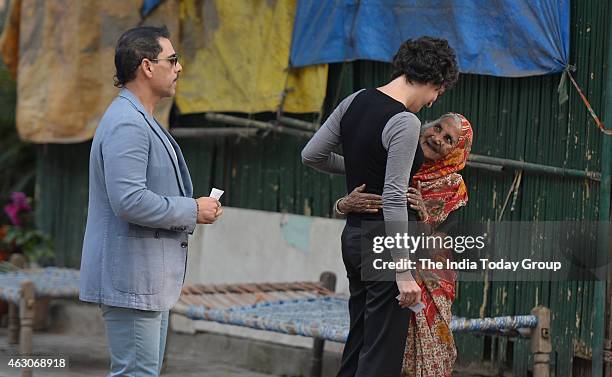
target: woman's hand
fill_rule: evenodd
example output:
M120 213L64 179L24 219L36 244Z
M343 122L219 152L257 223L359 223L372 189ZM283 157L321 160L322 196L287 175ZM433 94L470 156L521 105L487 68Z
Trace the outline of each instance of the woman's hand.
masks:
M405 308L415 305L421 301L421 289L415 280L410 270L396 274L396 281L400 294L398 297L400 307Z
M374 194L364 193L366 185L364 184L357 187L346 197L339 201L338 206L338 210L344 214L353 213L377 213L382 207L382 196Z
M409 186L407 194L407 199L410 206L413 210L416 210L421 220L424 221L429 218L429 215L420 191L420 181L417 189Z

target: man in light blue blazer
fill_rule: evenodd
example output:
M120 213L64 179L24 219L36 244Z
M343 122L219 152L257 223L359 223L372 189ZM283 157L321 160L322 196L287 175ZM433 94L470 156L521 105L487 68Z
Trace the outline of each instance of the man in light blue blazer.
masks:
M110 376L158 376L164 355L169 309L178 301L186 270L188 235L194 231L196 223L211 224L221 215L222 209L218 199L206 197L194 199L191 179L179 146L168 132L162 128L152 115L155 107L162 98L175 95L176 81L182 69L165 28L139 27L127 31L118 40L115 53L116 85L122 89L103 115L93 140L90 157L88 214L81 265L80 300L100 304L105 322L111 361Z

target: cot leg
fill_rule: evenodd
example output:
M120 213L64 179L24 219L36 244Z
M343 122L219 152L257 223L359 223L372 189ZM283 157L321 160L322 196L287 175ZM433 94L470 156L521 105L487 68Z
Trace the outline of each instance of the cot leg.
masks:
M9 302L8 305L9 305L8 320L8 344L19 344L19 303L15 303ZM10 256L9 262L19 268L24 268L25 264L25 258L20 254L15 253Z
M321 377L322 371L322 367L325 339L315 338L313 341L313 350L310 377Z
M19 344L19 313L18 315L19 309L18 305L12 302L8 302L8 344Z
M313 352L311 366L311 370L310 377L320 377L322 373L322 366L324 349L325 339L315 338L313 341ZM334 273L330 272L323 272L320 277L320 281L322 286L332 291L335 291L336 281L336 277Z
M19 309L20 322L21 326L20 335L20 351L21 357L32 357L32 352L33 322L35 307L35 287L33 281L25 281L21 283L22 296ZM32 377L33 373L32 368L26 368L28 367L22 369L21 377Z
M550 377L550 354L552 351L552 345L550 333L550 309L542 306L537 306L530 312L538 318L538 323L537 327L531 330L531 351L533 354L534 365L533 366L533 377Z

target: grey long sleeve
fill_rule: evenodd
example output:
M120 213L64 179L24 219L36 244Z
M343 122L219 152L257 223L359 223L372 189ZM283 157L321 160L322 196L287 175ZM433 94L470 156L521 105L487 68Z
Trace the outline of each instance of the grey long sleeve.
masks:
M301 154L303 164L307 165L321 171L333 174L345 174L344 157L332 151L340 144L340 123L346 111L355 97L361 91L358 91L345 98L336 108L303 149Z
M388 121L382 133L382 143L387 152L387 160L383 193L383 211L387 235L394 235L398 233L404 233L408 231L408 219L406 194L409 184L410 173L419 139L420 127L420 121L413 113L403 112L395 115ZM394 260L410 257L407 249L392 249L391 253Z
M387 235L407 232L408 219L406 194L409 183L409 178L419 138L420 128L420 121L414 114L407 112L400 112L389 119L382 132L381 139L382 145L387 151L387 159L383 192L383 209ZM302 160L304 164L325 172L337 174L345 174L344 157L332 152L340 143L340 121L355 97L359 91L344 99L304 148L302 152ZM408 258L409 250L394 250L390 250L394 259Z

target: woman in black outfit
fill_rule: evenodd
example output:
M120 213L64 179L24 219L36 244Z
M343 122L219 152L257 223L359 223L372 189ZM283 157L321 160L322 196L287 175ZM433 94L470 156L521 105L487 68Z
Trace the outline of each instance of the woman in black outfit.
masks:
M423 152L418 144L421 123L415 114L424 106L431 106L443 92L455 84L458 77L456 57L446 40L428 37L405 41L394 57L391 81L384 86L357 91L342 101L301 152L304 164L326 172L346 175L347 193L365 183L367 193L382 195L382 210L376 213L349 213L342 237L342 254L349 281L350 298L349 302L350 328L338 377L396 377L400 375L403 354L409 322L408 307L421 301L421 289L408 269L390 271L392 279L362 279L362 248L361 244L362 226L365 221L383 222L388 236L408 231L407 190L409 181L423 163ZM408 250L393 248L385 252L396 261L409 259ZM333 152L341 144L343 156Z

